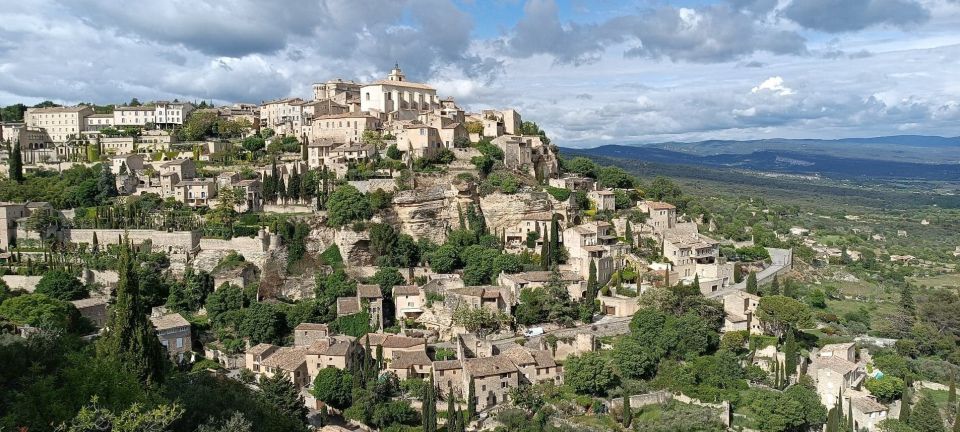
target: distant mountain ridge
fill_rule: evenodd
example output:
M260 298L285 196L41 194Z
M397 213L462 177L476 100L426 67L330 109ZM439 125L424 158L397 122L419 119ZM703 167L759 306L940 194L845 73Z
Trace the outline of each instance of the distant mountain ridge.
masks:
M563 148L563 153L639 160L660 163L735 168L766 172L776 172L794 174L817 174L837 178L888 178L960 181L960 137L942 137L911 135L868 138L849 138L833 140L807 140L779 139L740 141L713 140L689 143L659 143L636 145L607 145L585 149Z

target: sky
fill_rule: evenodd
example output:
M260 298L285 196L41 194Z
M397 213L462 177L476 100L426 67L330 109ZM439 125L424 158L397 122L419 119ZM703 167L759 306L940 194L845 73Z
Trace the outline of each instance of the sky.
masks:
M109 0L17 0L0 7L0 104L55 102L125 103L130 100L182 100L255 103L285 96L311 97L310 84L336 78L368 82L384 77L397 62L411 81L431 83L442 97L453 96L463 109L517 108L525 120L537 122L560 145L571 147L710 139L833 138L910 134L960 136L960 0L502 0L289 0L274 3L249 0L177 0L133 3Z

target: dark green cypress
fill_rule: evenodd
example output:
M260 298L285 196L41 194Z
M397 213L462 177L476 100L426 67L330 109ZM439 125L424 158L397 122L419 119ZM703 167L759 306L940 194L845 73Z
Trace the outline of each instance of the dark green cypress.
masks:
M556 215L553 214L551 222L550 252L551 258L551 265L559 264L560 253L561 253L559 245L559 223Z
M467 410L467 422L472 421L475 417L477 413L477 406L475 384L474 380L471 376L468 387Z
M125 238L122 243L118 263L119 278L115 293L115 300L104 336L100 340L97 345L98 356L114 360L128 369L135 372L142 382L149 386L157 385L162 381L166 361L163 348L147 315L146 307L141 300L138 283L134 269L134 261L131 254L129 241Z
M623 397L623 425L625 428L629 428L632 422L632 409L630 403L630 398L627 392L624 392Z
M785 373L787 377L791 376L797 368L797 346L793 329L788 327L786 339L784 344L785 366Z
M10 156L9 165L9 178L17 183L21 183L24 181L23 170L23 165L21 147L19 141L13 146Z

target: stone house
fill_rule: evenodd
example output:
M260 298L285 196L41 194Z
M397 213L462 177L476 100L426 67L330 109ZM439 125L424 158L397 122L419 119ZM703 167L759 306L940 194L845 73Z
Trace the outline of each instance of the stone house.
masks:
M428 356L425 350L423 351L394 351L390 362L388 363L387 370L395 373L400 380L416 378L421 379L427 378L433 370L433 363Z
M760 297L740 290L736 290L724 296L722 300L725 314L722 332L749 330L750 334L763 335L763 329L759 319L755 318L756 309L758 305Z
M404 286L394 286L392 291L395 308L395 319L398 321L405 319L415 319L423 313L426 302L424 292L418 287L414 285L406 285Z
M572 191L581 191L588 192L594 190L597 182L594 179L587 177L571 175L567 175L559 178L552 178L547 181L550 187L563 188Z
M676 207L669 203L654 201L641 201L636 205L641 211L647 213L648 217L646 224L650 226L656 234L660 234L667 230L675 228L676 222Z
M310 143L307 146L308 157L307 162L310 169L320 168L327 165L329 158L331 157L332 149L343 144L343 142L337 142L332 139L326 138L322 138L318 139L311 139Z
M598 282L602 284L609 280L614 270L614 252L618 250L616 236L613 232L611 224L601 221L596 221L568 228L563 231L563 244L567 249L569 255L567 265L584 279L589 278L589 268L591 260L595 263Z
M299 323L294 329L294 346L301 347L310 346L319 341L325 341L329 338L330 334L328 326L325 324L313 323Z
M543 287L549 283L554 276L552 271L530 271L510 274L504 273L500 274L497 281L499 286L503 288L508 301L512 305L518 304L520 293L525 289L531 289ZM560 282L565 286L568 293L572 299L578 299L583 298L586 294L586 281L579 274L569 271L559 271L558 273Z
M310 377L308 373L306 362L306 356L307 350L299 347L280 347L260 362L261 370L261 374L269 378L279 374L286 376L292 382L299 387L307 386L310 382Z
M445 393L448 389L452 388L455 394L461 395L466 394L467 387L464 386L464 372L462 364L460 360L445 360L443 361L433 361L432 366L434 373L434 380L438 389Z
M690 282L698 275L702 292L709 293L731 284L733 273L733 265L725 262L719 255L719 242L709 237L698 233L694 230L676 229L671 229L663 232L663 254L672 264L672 270L678 274L680 278Z
M335 159L342 162L366 162L377 152L376 147L372 145L360 144L346 144L333 148L330 152L331 158Z
M837 403L837 397L844 397L847 390L859 388L866 375L863 369L856 359L855 343L844 343L840 344L828 344L813 354L808 373L813 378L816 385L816 389L824 406L831 407Z
M596 190L588 192L587 196L595 205L597 211L611 211L616 210L615 199L616 196L614 192L609 190Z
M511 389L518 387L520 383L520 371L514 363L505 356L492 356L494 357L472 358L462 360L463 376L462 389L468 388L470 381L474 383L476 398L475 402L478 410L484 410L508 401Z
M337 317L350 315L362 312L366 309L370 316L370 326L376 329L382 329L383 325L383 297L379 285L360 284L357 287L356 295L352 297L341 297L337 299Z
M178 313L165 313L165 308L155 308L155 310L151 315L150 319L157 332L158 337L170 356L176 358L182 358L184 353L192 351L191 324Z
M505 242L505 247L512 250L528 250L527 239L530 233L534 233L538 239L533 243L534 250L539 250L543 243L545 237L549 231L554 214L552 211L525 214L515 225L505 228L504 232Z
M262 362L280 347L271 344L261 343L246 349L244 356L246 369L250 370L257 376L263 372Z
M446 148L437 128L422 124L410 124L404 126L402 130L397 136L397 147L401 152L405 152L409 158L433 158L442 148Z
M625 317L634 315L640 308L637 301L637 297L633 297L618 295L611 293L611 295L598 295L597 297L601 304L600 311L602 314L616 317Z
M395 353L404 351L409 352L426 352L426 339L417 337L410 337L398 335L382 333L369 333L357 340L358 345L365 348L369 345L371 352L371 357L376 358L378 350L382 352L382 357L388 366L395 357Z
M81 316L89 320L96 328L102 328L106 325L108 318L107 309L108 303L108 299L103 297L91 297L91 298L76 300L70 302L77 308Z
M517 367L520 372L521 383L530 384L536 384L546 382L552 382L557 385L562 384L562 376L561 369L558 365L549 351L545 350L535 350L517 346L509 349L499 354L506 357Z
M877 426L879 422L887 419L889 415L889 408L876 400L876 398L863 391L853 390L848 390L846 397L845 406L850 406L849 411L852 415L853 419L853 429L857 431L865 430L869 432L873 432L879 430Z
M493 286L470 286L472 287L455 288L447 290L444 299L444 304L450 312L455 311L461 307L471 307L476 308L483 307L496 312L503 312L509 314L511 309L511 303L504 297L504 293L499 287Z
M179 201L186 204L191 207L209 207L211 199L215 197L217 193L216 184L215 180L182 180L174 186L175 194L175 198Z
M316 377L319 370L327 368L334 368L344 370L349 370L354 363L362 360L363 349L350 338L344 337L336 337L317 340L307 348L305 358L307 366L307 372L311 381Z

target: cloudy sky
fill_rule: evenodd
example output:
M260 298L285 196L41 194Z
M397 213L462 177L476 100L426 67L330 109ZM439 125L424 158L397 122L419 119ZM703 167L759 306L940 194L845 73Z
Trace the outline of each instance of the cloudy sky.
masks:
M110 103L172 98L226 102L255 102L285 96L310 97L310 83L335 78L368 81L382 77L398 61L411 80L433 83L443 96L453 96L467 109L518 107L525 119L539 122L560 145L585 146L615 143L790 137L828 138L901 134L960 135L960 0L643 0L635 2L601 0L289 0L277 3L241 0L177 0L133 3L107 0L22 0L5 2L0 11L0 104L41 101Z

